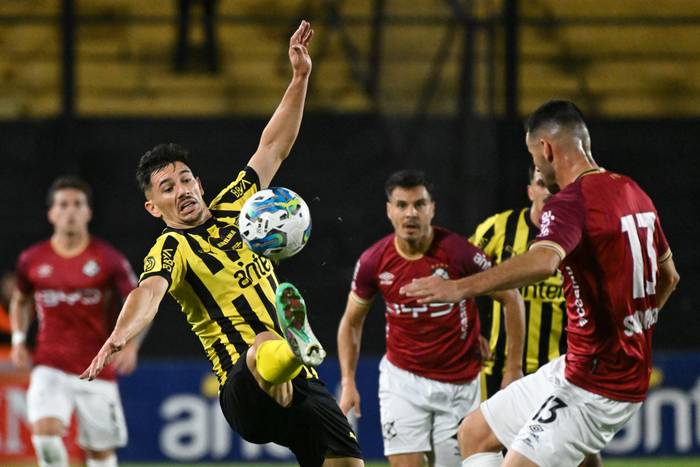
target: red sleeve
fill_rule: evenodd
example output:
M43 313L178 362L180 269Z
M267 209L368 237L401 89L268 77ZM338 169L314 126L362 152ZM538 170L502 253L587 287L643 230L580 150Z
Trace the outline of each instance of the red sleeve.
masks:
M670 247L667 240L664 232L661 226L659 217L657 212L655 223L655 228L654 232L655 238L655 242L657 249L657 257L660 262L667 260L671 255Z
M475 274L491 268L492 263L488 255L479 248L464 240L465 247L461 250L465 253L462 254L462 268L463 266L465 276Z
M136 277L127 259L120 253L116 250L110 248L108 251L110 262L112 266L112 278L114 286L121 297L123 301L131 291L136 287L137 283Z
M17 287L22 294L27 295L33 291L33 287L30 280L29 275L29 257L28 252L24 251L19 257L16 266L16 279Z
M554 248L563 258L573 251L582 239L585 226L585 209L579 183L568 189L560 192L548 200L543 209L540 220L540 233L535 239L533 246L540 246Z
M375 278L380 256L375 248L370 248L361 255L356 264L351 287L351 291L359 298L366 301L372 300L378 290Z

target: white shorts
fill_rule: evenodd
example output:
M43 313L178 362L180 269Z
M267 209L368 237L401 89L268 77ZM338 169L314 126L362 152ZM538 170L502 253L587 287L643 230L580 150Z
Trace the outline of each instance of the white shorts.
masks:
M617 401L585 390L568 382L564 377L565 361L563 355L540 368L537 372L512 383L480 405L485 419L496 437L507 448L516 451L542 467L563 467L579 465L586 455L599 452L641 407L641 402L637 403Z
M434 445L456 436L460 421L469 413L477 408L480 398L479 377L466 384L456 384L441 382L416 375L395 366L384 357L380 363L379 390L380 414L384 444L384 452L386 456L398 454L432 451Z
M85 449L98 450L107 450L127 445L127 430L117 384L111 381L99 380L90 381L82 380L76 375L67 373L57 369L45 366L37 366L32 371L27 397L27 410L29 423L33 423L44 418L57 418L68 428L72 413L76 409L79 430L78 445Z

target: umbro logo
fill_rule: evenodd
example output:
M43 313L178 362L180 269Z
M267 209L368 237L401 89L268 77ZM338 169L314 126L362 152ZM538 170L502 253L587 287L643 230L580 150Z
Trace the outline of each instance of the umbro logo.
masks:
M394 281L395 277L391 272L386 271L381 273L378 275L380 285L392 285L393 281Z
M52 274L53 270L53 266L49 264L41 264L37 269L37 273L40 278L46 278L50 276Z

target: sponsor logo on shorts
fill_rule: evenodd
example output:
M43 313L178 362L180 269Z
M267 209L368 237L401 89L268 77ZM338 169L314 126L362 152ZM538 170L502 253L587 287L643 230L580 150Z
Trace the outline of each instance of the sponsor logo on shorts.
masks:
M544 431L541 425L535 424L529 426L529 430L534 433L538 433Z

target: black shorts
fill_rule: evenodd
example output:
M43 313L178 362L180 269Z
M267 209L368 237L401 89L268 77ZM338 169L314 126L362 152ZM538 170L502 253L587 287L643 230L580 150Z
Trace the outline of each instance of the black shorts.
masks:
M223 413L229 424L243 439L258 444L272 442L288 447L295 455L301 467L320 467L326 458L352 457L362 459L362 454L354 432L334 399L327 390L322 382L317 379L306 379L304 369L300 375L293 379L293 401L287 409L281 406L258 386L257 382L247 366L244 358L238 359L220 392L220 402Z

